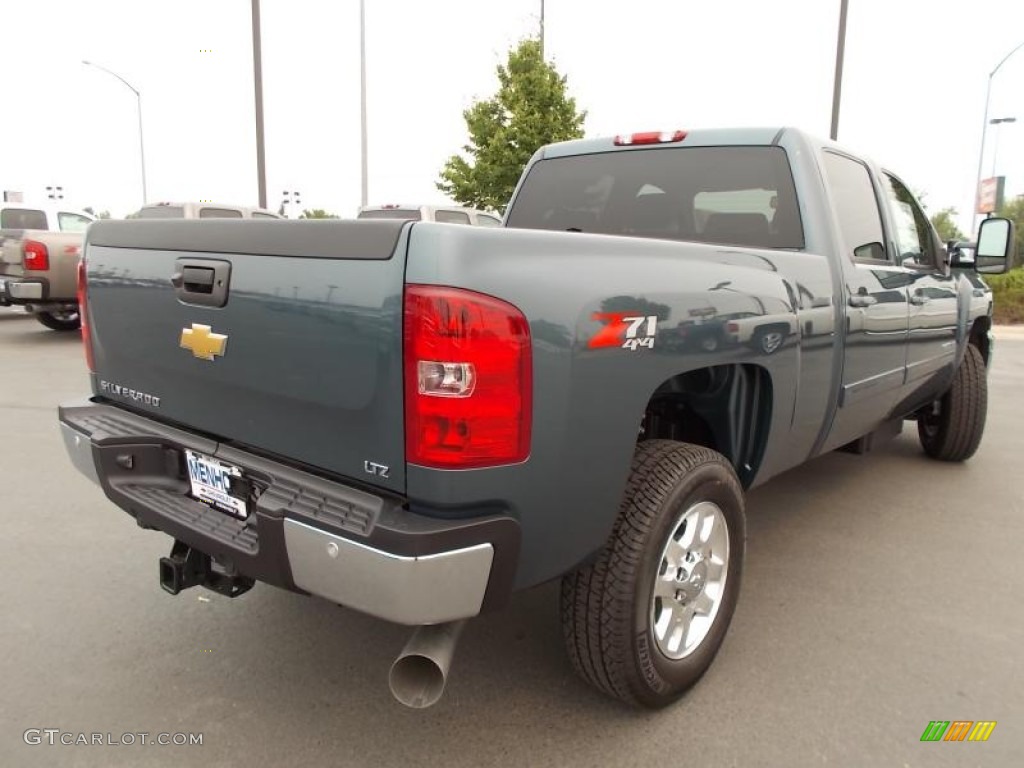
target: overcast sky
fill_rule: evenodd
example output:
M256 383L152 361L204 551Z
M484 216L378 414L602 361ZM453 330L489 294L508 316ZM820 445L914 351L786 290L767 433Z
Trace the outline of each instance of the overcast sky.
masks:
M257 197L250 13L250 0L2 0L3 103L0 107L0 186L39 200L46 185L62 185L70 202L124 215L142 203L135 95L112 76L80 63L87 59L119 73L142 93L149 201L209 199L255 205ZM546 48L582 108L588 109L587 136L656 129L788 124L825 136L829 130L839 0L729 0L647 3L546 0ZM929 210L955 205L965 224L973 199L987 75L1003 56L1024 40L1024 3L1019 0L851 0L839 141L890 166L925 197ZM443 162L466 141L461 110L496 90L495 68L516 41L537 29L541 0L367 0L369 203L442 201L434 185ZM348 217L356 213L360 192L358 0L262 0L268 203L276 209L282 190L300 190L304 207L321 207ZM994 77L990 117L1017 116L1020 122L1000 127L998 165L1012 195L1024 193L1024 55L1021 49ZM989 129L983 176L992 171L995 130Z

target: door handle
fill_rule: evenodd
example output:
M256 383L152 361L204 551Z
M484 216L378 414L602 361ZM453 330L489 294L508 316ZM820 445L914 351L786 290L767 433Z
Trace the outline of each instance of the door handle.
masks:
M854 294L849 297L848 302L849 306L854 307L868 307L877 303L877 299L872 296L864 294Z
M930 298L923 294L919 293L914 293L909 296L910 303L919 306L926 304L930 301Z
M178 259L175 263L175 268L170 280L179 301L185 304L212 307L223 307L227 303L230 279L231 265L229 261L206 259Z

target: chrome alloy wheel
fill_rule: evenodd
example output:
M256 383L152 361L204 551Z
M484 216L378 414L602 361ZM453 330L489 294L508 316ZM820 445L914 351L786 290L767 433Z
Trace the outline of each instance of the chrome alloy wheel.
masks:
M651 602L651 626L658 649L667 657L674 660L685 658L697 648L708 634L720 607L725 590L729 558L729 534L724 514L716 504L702 500L684 511L677 520L662 552L660 566L653 586Z

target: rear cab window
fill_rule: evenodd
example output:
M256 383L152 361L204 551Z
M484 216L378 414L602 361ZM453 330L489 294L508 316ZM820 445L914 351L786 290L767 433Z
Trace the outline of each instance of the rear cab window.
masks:
M490 227L500 227L502 223L500 219L486 214L477 214L477 223L479 226Z
M165 219L184 218L184 209L180 206L169 206L157 205L143 207L136 215L137 218L150 219Z
M243 218L242 211L235 209L212 207L204 207L199 210L198 218Z
M439 209L435 213L435 221L443 223L463 224L470 225L470 219L468 214L462 211L456 211Z
M5 208L0 213L0 229L31 229L44 230L48 229L46 213L42 210L18 208Z
M405 220L420 221L422 217L419 210L411 209L391 208L393 209L380 209L361 211L356 218L363 219L400 219Z
M804 239L792 174L785 151L778 146L749 147L683 147L642 149L552 158L539 161L531 169L506 218L506 227L587 232L767 248L802 249Z

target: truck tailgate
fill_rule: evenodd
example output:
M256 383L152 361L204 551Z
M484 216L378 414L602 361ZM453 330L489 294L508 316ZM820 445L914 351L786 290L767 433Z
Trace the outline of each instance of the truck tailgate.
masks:
M404 490L404 451L402 359L402 300L407 236L400 221L217 221L101 222L90 228L86 248L89 319L95 365L94 394L170 423L202 431L210 436L400 492Z

